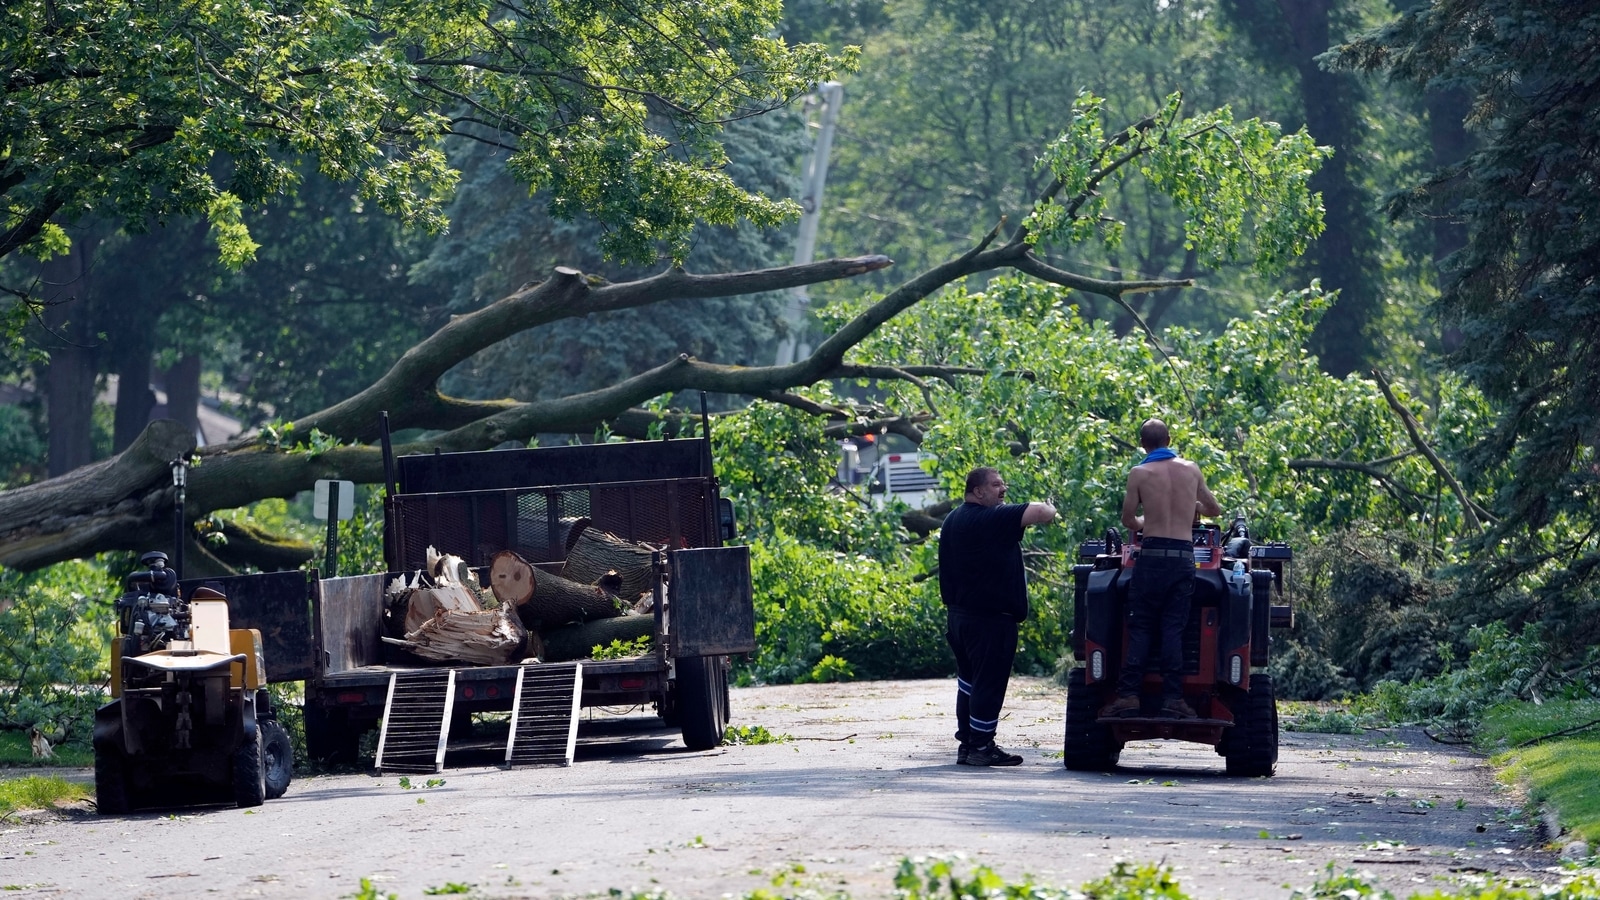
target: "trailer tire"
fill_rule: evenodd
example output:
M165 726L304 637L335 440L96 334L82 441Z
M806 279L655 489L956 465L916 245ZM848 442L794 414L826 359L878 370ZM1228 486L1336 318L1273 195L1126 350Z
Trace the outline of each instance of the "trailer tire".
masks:
M94 769L97 812L102 815L125 814L132 809L127 778L127 764L122 751L113 749L103 750L96 748Z
M1222 750L1226 763L1226 770L1229 775L1244 777L1264 777L1273 775L1278 757L1279 732L1273 685L1271 675L1258 674L1250 676L1250 692L1233 703L1234 724L1225 735Z
M725 663L726 658L719 658L717 668L719 674L720 692L720 724L719 735L725 732L731 720L731 709L729 695L728 669Z
M1066 768L1075 771L1110 771L1116 768L1122 747L1114 741L1109 728L1096 722L1104 700L1104 685L1088 686L1083 668L1075 668L1069 673L1067 692L1063 760Z
M235 803L240 808L258 807L266 800L266 785L262 735L260 727L247 730L247 736L234 751L232 763L232 785Z
M263 737L262 748L264 760L266 799L277 799L285 794L292 779L294 763L292 742L289 735L282 725L274 719L257 723Z
M717 746L722 742L724 716L722 711L720 678L722 677L720 659L716 657L681 657L676 662L677 708L684 744L691 750L706 750Z

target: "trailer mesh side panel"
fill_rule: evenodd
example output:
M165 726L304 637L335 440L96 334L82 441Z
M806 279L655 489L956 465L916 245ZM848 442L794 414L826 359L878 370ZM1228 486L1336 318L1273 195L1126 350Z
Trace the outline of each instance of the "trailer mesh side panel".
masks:
M471 566L486 566L494 554L510 548L532 563L558 563L564 560L568 535L581 520L627 540L667 546L674 549L716 546L714 525L710 518L710 481L697 478L576 486L527 488L438 494L400 494L391 498L400 571L410 571L424 567L427 547L460 556Z

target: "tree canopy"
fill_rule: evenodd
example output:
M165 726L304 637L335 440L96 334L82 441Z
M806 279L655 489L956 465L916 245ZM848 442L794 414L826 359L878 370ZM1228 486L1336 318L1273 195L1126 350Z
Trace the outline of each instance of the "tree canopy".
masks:
M1104 212L1102 194L1137 176L1192 213L1186 232L1202 254L1219 259L1240 253L1270 268L1300 248L1320 225L1319 199L1306 186L1323 152L1302 133L1282 134L1276 126L1256 120L1236 121L1225 109L1186 117L1177 95L1132 126L1110 127L1098 99L1085 94L1058 140L1046 152L1052 178L1035 202L1033 215L1003 235L998 226L964 252L911 277L843 322L808 358L783 366L747 367L680 356L604 387L545 399L467 400L443 394L438 381L454 366L514 334L567 319L683 298L738 296L863 274L889 266L887 257L868 256L741 273L697 276L677 267L633 282L610 283L564 268L473 313L457 316L408 351L374 384L322 410L257 436L199 450L202 463L190 478L189 512L195 516L305 489L322 476L379 482L382 465L376 448L354 444L375 439L380 411L388 411L395 429L424 428L434 431L418 449L481 449L550 432L587 433L604 426L620 433L641 432L637 405L675 391L693 389L794 402L829 416L833 412L787 394L790 388L838 378L918 379L932 375L982 374L962 365L882 366L854 350L884 324L942 288L974 274L1008 268L1047 282L1121 301L1123 295L1174 287L1183 281L1099 279L1059 269L1034 253L1035 241L1115 240L1119 228ZM26 569L104 549L138 546L163 528L154 513L172 503L164 463L192 446L192 439L158 422L120 456L55 480L0 493L0 562Z
M1499 471L1510 470L1495 507L1503 516L1484 536L1479 587L1500 596L1509 617L1545 617L1572 626L1565 635L1579 646L1594 645L1596 584L1600 584L1600 473L1595 454L1600 431L1600 223L1600 181L1594 160L1600 151L1600 58L1594 51L1600 8L1556 0L1435 0L1339 48L1333 59L1338 65L1380 71L1423 87L1463 89L1472 99L1468 123L1479 144L1466 158L1392 194L1388 208L1396 215L1444 216L1466 225L1469 241L1445 261L1446 279L1436 307L1439 317L1465 337L1451 361L1497 403L1499 414L1494 432L1465 455L1474 479L1493 484Z
M773 34L781 7L772 0L708 3L673 0L641 6L625 2L395 2L391 0L306 0L289 6L256 0L218 5L137 3L130 0L18 0L0 23L3 103L0 107L0 259L22 248L42 257L68 250L67 224L91 213L141 226L147 217L207 216L224 259L242 263L256 249L241 218L243 208L290 189L300 176L294 159L309 155L328 177L358 182L363 196L407 221L437 229L454 176L438 141L451 133L504 148L515 176L532 188L547 188L557 216L586 210L607 228L601 244L620 257L652 259L660 241L681 257L696 222L777 221L790 212L789 204L739 189L726 174L718 136L723 123L774 109L833 72L841 60L815 45L790 46Z

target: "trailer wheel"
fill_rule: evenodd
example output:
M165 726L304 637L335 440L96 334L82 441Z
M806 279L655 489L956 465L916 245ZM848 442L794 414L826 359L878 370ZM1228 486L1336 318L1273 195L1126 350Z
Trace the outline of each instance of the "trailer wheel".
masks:
M1231 705L1235 723L1225 736L1222 750L1226 763L1226 770L1229 775L1248 777L1273 776L1278 756L1279 732L1273 685L1271 675L1257 674L1250 677L1250 692Z
M262 750L264 758L266 799L277 799L285 794L292 779L294 762L292 741L283 726L275 720L267 720L257 724L263 736Z
M720 661L717 657L682 657L677 660L677 709L684 743L690 750L704 750L719 746L723 736L722 723L724 718L721 708L721 687L718 680L722 677Z
M266 798L266 787L262 735L262 730L258 727L249 734L234 751L233 760L232 787L236 805L241 808L257 807L263 804Z
M124 814L132 809L127 781L127 765L124 755L117 749L102 750L96 747L94 768L95 774L96 806L98 813L103 815Z
M1104 685L1088 686L1083 668L1075 668L1069 674L1067 693L1063 755L1064 764L1067 769L1077 771L1110 771L1116 767L1122 746L1114 741L1107 726L1095 723L1104 701Z

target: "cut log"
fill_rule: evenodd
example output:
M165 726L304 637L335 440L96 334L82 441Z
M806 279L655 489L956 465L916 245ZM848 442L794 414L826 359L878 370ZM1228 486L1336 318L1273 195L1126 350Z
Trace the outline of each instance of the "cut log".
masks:
M404 629L407 635L438 615L442 611L477 613L483 611L475 595L465 587L454 583L431 588L418 588L411 591L408 598L404 622Z
M523 657L526 643L526 632L510 608L502 606L499 610L479 611L444 609L402 639L382 638L386 642L403 646L414 654L431 660L491 666L517 662Z
M649 615L628 615L550 630L542 633L545 654L542 658L547 662L555 662L590 658L595 646L608 646L614 641L630 642L654 633L654 617Z
M515 607L525 626L546 631L563 625L616 617L624 613L625 607L595 584L580 584L550 573L534 570L533 575L533 589L529 597Z
M651 590L653 583L652 568L653 550L648 546L627 541L593 527L584 528L573 543L560 575L566 579L584 584L593 584L609 573L615 572L621 579L620 587L616 593L631 604L641 593Z
M505 605L518 605L527 601L533 595L535 574L532 566L515 551L506 550L496 553L491 559L489 570L490 590Z

